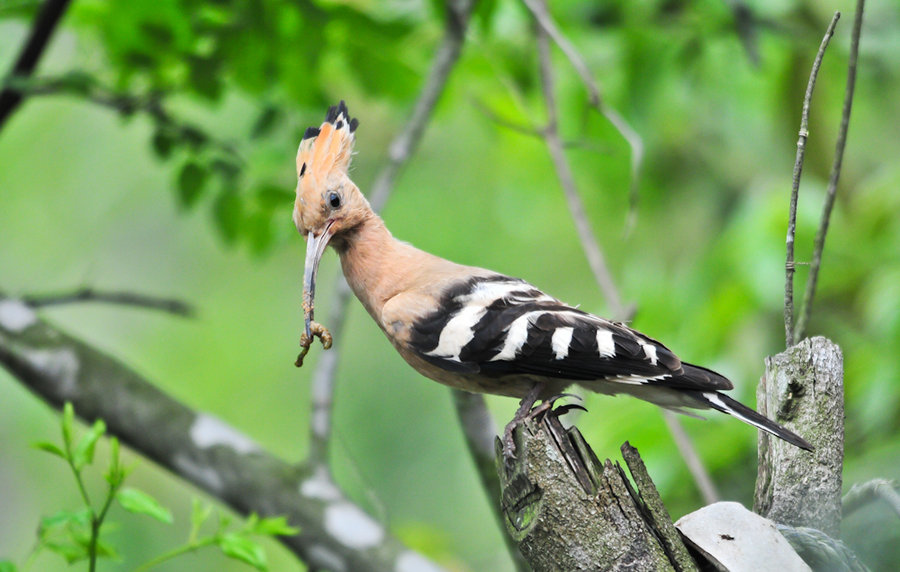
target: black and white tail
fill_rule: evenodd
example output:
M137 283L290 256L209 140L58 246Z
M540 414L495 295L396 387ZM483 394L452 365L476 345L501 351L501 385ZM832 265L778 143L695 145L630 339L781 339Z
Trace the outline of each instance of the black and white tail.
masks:
M776 436L805 450L812 451L814 447L801 437L750 408L720 392L714 391L691 391L696 399L712 408L735 417L749 424Z

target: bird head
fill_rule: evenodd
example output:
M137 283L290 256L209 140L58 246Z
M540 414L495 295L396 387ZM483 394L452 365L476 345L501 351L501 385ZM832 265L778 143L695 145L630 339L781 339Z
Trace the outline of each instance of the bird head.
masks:
M304 307L306 336L311 339L311 328L316 275L319 262L329 242L340 248L347 233L352 232L371 212L368 203L356 185L350 180L348 173L358 121L350 116L345 104L342 100L339 105L331 107L328 111L325 121L319 128L311 127L307 129L300 144L297 156L298 179L293 217L297 229L307 240L304 276Z

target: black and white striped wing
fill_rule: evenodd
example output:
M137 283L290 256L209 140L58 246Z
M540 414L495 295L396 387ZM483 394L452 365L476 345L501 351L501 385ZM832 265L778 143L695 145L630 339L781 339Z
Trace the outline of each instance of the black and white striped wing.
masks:
M709 370L684 364L664 345L624 325L597 317L567 305L545 294L526 282L500 275L469 279L456 285L445 293L437 310L425 319L414 325L411 346L427 361L446 370L495 377L514 375L533 375L576 381L600 380L628 384L655 385L674 388L700 390L731 389L732 385L727 379Z

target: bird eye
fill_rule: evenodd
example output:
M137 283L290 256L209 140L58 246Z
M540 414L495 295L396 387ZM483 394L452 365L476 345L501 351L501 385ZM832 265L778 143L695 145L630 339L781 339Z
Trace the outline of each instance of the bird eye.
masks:
M328 194L328 202L332 209L336 209L340 207L342 202L340 195L336 192L333 191Z

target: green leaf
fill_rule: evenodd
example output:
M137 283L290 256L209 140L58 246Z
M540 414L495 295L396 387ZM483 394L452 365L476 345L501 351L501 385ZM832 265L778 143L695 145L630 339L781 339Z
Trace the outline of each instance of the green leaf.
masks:
M0 561L0 572L17 572L17 567L13 562L6 560L2 560L4 561Z
M263 109L252 128L250 138L257 139L270 133L278 120L281 119L282 113L278 107L272 105L268 105Z
M293 189L289 189L281 186L266 184L257 188L255 194L256 200L260 207L267 210L273 210L277 208L292 208L295 197L295 193Z
M69 564L89 557L89 552L87 548L90 535L91 511L86 508L78 511L70 511L62 510L50 516L42 518L38 530L39 546L62 556Z
M246 233L249 240L250 247L255 254L261 254L266 251L272 242L273 238L272 225L272 217L271 212L257 211L247 217L245 222L247 229Z
M50 541L42 544L44 548L61 556L70 564L89 558L89 552L87 548L81 544L68 541Z
M98 557L100 557L117 560L120 558L117 552L113 546L107 542L99 538L96 545L96 552Z
M191 517L192 531L199 531L200 527L204 524L211 514L213 510L213 506L202 503L198 498L192 498L192 510Z
M67 458L66 453L59 447L53 443L49 442L42 441L31 444L35 448L47 452L65 459Z
M128 511L137 514L144 514L163 522L168 523L172 523L173 519L171 511L159 504L153 497L142 491L131 488L125 488L116 493L116 499L123 508Z
M229 533L221 536L217 541L218 546L227 557L242 561L261 571L267 570L267 562L265 553L261 545L254 541L244 536L234 533Z
M177 141L176 137L174 137L170 130L160 126L154 134L152 140L153 149L159 158L163 159L167 159L170 155Z
M107 482L114 488L119 486L124 479L124 472L122 469L120 459L120 448L118 439L115 437L110 437L110 463L104 475Z
M243 225L243 212L242 203L237 192L231 189L226 189L217 197L213 211L215 220L218 228L227 243L233 243L237 238Z
M299 533L299 529L288 524L286 517L282 516L270 517L260 519L253 524L251 531L257 534L271 536L291 536Z
M42 518L39 526L38 533L39 537L43 538L47 535L55 532L62 528L69 526L87 526L90 524L91 514L90 510L86 508L76 511L61 510L52 515Z
M106 431L106 426L104 420L98 419L91 428L88 433L81 438L72 455L72 461L76 469L79 470L85 466L90 465L93 461L95 448L96 444L100 437L104 435Z
M74 422L74 409L71 402L65 402L63 409L63 414L61 424L64 443L67 449L71 446Z
M178 181L179 198L182 206L189 208L195 204L201 195L203 189L208 175L207 169L194 161L189 161L183 165L179 174Z

